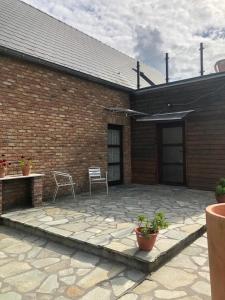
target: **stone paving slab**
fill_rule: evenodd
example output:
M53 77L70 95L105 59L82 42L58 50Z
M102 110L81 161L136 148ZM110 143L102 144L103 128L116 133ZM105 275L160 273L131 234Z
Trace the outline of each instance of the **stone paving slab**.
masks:
M168 259L173 256L185 246L200 236L205 231L205 215L204 211L205 207L214 202L214 198L213 193L209 192L189 189L183 187L131 185L111 188L109 197L102 193L96 193L91 197L87 194L78 195L76 201L69 197L65 197L57 201L55 205L48 203L44 206L40 208L34 208L12 212L2 215L3 222L8 225L17 227L21 229L32 230L32 232L64 243L126 264L133 267L141 269L145 271L151 271L157 268ZM137 216L143 213L151 217L158 211L164 212L170 224L169 228L160 232L156 245L151 252L138 251L135 235L133 231L136 221Z
M161 300L168 299L191 300L211 300L211 293L208 260L207 239L205 235L185 249L178 255L153 274L149 275L143 282L126 294L119 298L121 300Z
M0 225L0 300L67 300L71 299L90 300L112 300L116 299L125 300L159 300L168 299L191 300L210 300L210 292L209 273L206 235L200 238L190 246L186 248L178 255L157 271L149 275L134 269L129 268L122 264L117 263L80 251L53 242L46 239L35 236Z
M113 262L82 251L78 251L51 241L21 232L1 225L0 228L0 300L67 300L71 299L92 300L98 299L111 300L116 299L130 289L134 287L144 279L145 275L143 272L128 268L125 265Z

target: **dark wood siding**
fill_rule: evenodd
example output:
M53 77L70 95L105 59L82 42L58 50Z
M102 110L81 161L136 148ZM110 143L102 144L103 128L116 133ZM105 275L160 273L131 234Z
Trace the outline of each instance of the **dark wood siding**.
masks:
M134 142L132 149L132 155L133 181L139 183L147 184L156 183L157 171L157 164L155 159L157 155L156 130L156 124L147 122L146 123L133 121L132 126L132 139Z
M186 174L187 186L195 188L210 189L214 189L216 183L220 177L225 177L225 78L215 78L179 86L169 87L159 90L146 91L132 96L131 101L132 109L152 114L192 109L196 110L185 119L186 153ZM132 158L133 182L140 183L154 183L158 182L157 162L157 138L156 125L151 122L140 122L133 121L132 126ZM169 108L168 104L173 104Z

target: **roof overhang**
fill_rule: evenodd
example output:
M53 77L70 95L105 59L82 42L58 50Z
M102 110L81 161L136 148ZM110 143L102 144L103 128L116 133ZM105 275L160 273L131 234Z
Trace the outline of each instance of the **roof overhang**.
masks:
M145 95L152 92L170 88L188 85L191 85L195 83L204 81L211 80L219 78L224 78L225 76L225 72L221 72L219 73L214 73L202 76L185 79L171 82L168 83L158 84L154 86L145 87L140 89L136 89L133 93L135 95L140 95L144 94Z
M44 59L33 56L16 50L5 47L0 45L0 55L2 52L2 54L24 60L28 62L29 62L42 65L48 68L50 68L70 75L78 77L82 79L85 79L89 81L98 83L112 88L118 90L124 91L130 93L135 90L132 88L128 87L117 84L98 77L81 72L71 68L48 61Z
M193 110L189 110L185 111L181 111L173 112L166 113L156 114L145 116L142 117L137 119L137 121L142 122L153 122L174 121L178 121L183 119L189 114L195 111Z
M127 116L147 116L147 114L145 113L133 110L124 108L111 107L109 108L104 108L107 110L114 113L123 113Z

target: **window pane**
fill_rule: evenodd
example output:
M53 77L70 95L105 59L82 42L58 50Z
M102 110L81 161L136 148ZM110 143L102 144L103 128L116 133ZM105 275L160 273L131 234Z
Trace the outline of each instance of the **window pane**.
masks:
M120 179L120 165L111 165L113 166L108 166L108 177L109 181L119 181Z
M181 146L164 146L163 149L163 162L166 163L182 163L183 161L183 147Z
M108 162L111 163L119 163L120 161L120 150L119 146L118 148L109 147L108 150Z
M120 145L120 132L119 130L109 129L108 130L108 144L111 145Z
M181 127L169 127L167 128L163 128L162 136L162 140L163 144L170 144L183 143L183 128Z

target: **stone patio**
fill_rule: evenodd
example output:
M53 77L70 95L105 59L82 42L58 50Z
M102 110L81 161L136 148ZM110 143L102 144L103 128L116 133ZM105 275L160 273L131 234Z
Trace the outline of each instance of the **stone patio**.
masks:
M42 238L29 234L2 226L0 226L0 300L68 300L72 299L89 300L154 300L172 299L193 300L210 300L210 293L209 272L207 254L207 242L205 236L201 237L156 272L151 274L145 274L139 271L111 261L49 241L48 239Z
M127 291L134 287L144 279L145 273L128 268L125 265L113 262L103 258L67 247L36 236L11 229L4 226L0 226L0 300L67 300L71 299L94 300L111 300L116 299Z
M210 284L208 260L207 239L205 234L188 247L186 248L178 255L153 274L147 276L143 282L120 298L120 300L152 300L160 299L199 300L211 300L211 291Z
M56 204L46 203L43 207L12 212L2 215L2 219L4 224L16 227L59 242L71 246L105 257L145 271L152 271L156 269L177 253L184 247L192 242L205 231L205 215L204 210L206 206L214 202L214 196L212 192L189 189L183 187L130 185L111 188L109 197L102 193L97 193L90 197L87 193L78 195L75 202L70 196L57 200ZM150 217L157 211L164 212L170 224L169 228L160 232L157 242L153 250L149 253L138 250L136 243L136 237L133 231L136 221L137 216L144 213Z

